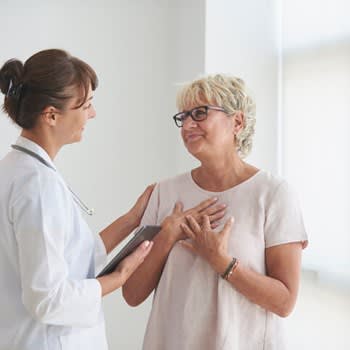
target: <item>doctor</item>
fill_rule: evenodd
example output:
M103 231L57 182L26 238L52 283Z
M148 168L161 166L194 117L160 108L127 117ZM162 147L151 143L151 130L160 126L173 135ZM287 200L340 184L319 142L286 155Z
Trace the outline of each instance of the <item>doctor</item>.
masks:
M122 286L148 254L152 246L152 242L145 242L131 255L124 260L112 274L97 279L94 277L105 262L107 254L139 224L154 186L149 186L129 212L115 221L101 233L96 241L83 218L81 211L91 212L85 205L68 187L52 162L62 146L80 141L87 121L96 115L92 104L93 92L97 86L97 76L89 65L61 50L45 50L35 54L23 64L15 59L7 61L0 70L0 90L5 95L3 109L22 130L21 135L6 157L0 163L0 350L24 350L89 349L100 350L107 349L101 301L103 296Z

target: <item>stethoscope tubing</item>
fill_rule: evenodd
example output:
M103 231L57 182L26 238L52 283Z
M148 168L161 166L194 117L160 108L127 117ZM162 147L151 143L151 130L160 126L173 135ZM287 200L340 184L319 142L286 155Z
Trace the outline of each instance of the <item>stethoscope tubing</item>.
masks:
M46 160L36 153L24 147L17 145L11 145L12 148L16 150L24 153L36 159L49 168L55 171L57 170L49 163ZM92 208L88 208L85 204L75 193L67 184L67 186L72 195L75 202L80 206L83 211L89 215L93 215L94 211Z

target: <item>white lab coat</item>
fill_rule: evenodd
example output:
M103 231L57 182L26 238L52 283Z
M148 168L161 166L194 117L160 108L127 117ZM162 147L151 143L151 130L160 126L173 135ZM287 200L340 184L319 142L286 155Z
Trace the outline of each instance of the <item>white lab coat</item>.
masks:
M102 350L107 349L103 314L101 304L101 286L94 277L97 264L102 265L106 262L106 252L100 237L94 238L82 216L80 207L75 203L67 186L58 172L46 166L36 159L20 151L12 150L0 162L0 350L78 350ZM19 137L17 144L38 154L55 167L45 150L35 143L23 137Z

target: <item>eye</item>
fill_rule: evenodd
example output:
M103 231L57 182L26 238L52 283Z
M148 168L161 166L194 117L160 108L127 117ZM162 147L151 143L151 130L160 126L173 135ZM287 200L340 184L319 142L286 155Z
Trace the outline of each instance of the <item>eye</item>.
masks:
M206 116L206 110L203 108L199 108L194 110L193 110L192 114L197 120L197 118L200 119Z

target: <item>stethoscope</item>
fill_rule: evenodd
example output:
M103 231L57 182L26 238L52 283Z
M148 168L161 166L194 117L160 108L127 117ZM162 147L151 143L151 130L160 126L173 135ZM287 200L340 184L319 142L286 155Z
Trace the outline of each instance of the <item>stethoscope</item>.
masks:
M18 145L11 145L12 148L16 150L20 151L36 159L46 166L50 168L55 171L56 171L56 169L42 157L34 152L28 149ZM87 207L84 203L73 191L69 186L67 186L72 195L74 200L80 207L84 212L91 216L94 212L94 209L91 208L91 209Z

